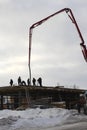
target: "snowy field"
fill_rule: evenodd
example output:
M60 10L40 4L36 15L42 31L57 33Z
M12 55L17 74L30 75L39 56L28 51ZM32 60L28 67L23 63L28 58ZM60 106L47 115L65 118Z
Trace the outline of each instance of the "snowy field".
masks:
M38 109L28 109L24 111L19 111L5 110L1 110L0 113L0 130L9 130L7 129L12 130L74 130L72 129L77 130L87 130L87 116L83 114L78 114L77 110L67 110L59 108L42 109L36 108ZM83 125L83 129L82 127Z

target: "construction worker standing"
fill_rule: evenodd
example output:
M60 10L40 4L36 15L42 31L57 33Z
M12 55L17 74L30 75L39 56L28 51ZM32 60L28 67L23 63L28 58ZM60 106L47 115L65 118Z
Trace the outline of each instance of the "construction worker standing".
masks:
M84 109L84 106L86 102L84 95L80 95L79 100L77 105L78 111L78 113L80 113L82 108Z
M20 87L21 83L21 77L19 75L18 80L18 84Z
M34 87L35 85L36 87L36 79L34 77L32 81Z
M38 81L39 86L42 87L42 78L40 78L42 77L38 78L37 83Z
M13 80L11 78L10 80L10 84L12 87L13 83Z
M27 82L28 87L30 84L30 79L28 77Z

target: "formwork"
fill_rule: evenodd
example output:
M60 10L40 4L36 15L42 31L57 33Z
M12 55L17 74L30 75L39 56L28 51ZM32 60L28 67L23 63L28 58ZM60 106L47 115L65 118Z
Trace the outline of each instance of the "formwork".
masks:
M20 108L22 105L25 108L30 107L34 105L44 105L42 104L48 105L54 102L61 102L65 101L65 102L67 101L73 103L75 103L78 99L80 94L84 93L85 91L86 90L79 89L75 89L65 88L62 86L53 87L49 87L43 86L44 87L34 86L8 86L4 87L0 87L0 107L1 111L3 109L14 109L12 110Z

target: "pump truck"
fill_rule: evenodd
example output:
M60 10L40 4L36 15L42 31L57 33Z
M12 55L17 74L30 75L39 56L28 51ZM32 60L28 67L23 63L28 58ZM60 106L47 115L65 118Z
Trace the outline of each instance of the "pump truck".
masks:
M63 9L62 9L56 12L41 20L33 24L29 29L29 63L28 61L29 68L29 72L30 84L31 82L31 68L30 64L31 54L31 48L32 34L33 29L47 21L49 19L53 17L58 14L65 12L68 16L72 22L75 26L79 36L80 40L81 40L80 44L84 58L87 63L87 49L85 44L84 41L83 37L77 23L72 11L70 8L65 8Z

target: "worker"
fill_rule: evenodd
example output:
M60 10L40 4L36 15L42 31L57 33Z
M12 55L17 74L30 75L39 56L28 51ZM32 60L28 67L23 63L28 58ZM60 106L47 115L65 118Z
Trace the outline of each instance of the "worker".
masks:
M37 83L38 81L39 86L42 87L42 78L40 78L42 77L38 78Z
M21 84L21 77L19 75L18 80L18 86L22 85Z
M85 97L82 95L80 95L77 106L78 112L79 114L81 111L82 108L84 111L84 106L86 102Z
M13 86L13 81L14 80L10 79L10 86Z
M32 81L34 87L35 85L36 87L36 79L34 77Z
M28 77L27 82L28 87L30 84L30 79Z
M21 83L22 86L26 86L26 82L23 80Z

